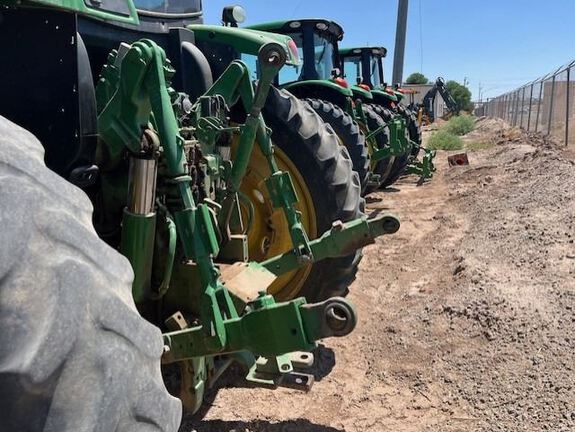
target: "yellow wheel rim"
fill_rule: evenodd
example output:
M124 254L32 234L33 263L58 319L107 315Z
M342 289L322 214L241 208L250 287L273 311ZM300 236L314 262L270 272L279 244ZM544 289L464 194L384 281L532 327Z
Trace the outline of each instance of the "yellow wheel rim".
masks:
M282 210L273 208L270 197L265 184L265 179L269 177L271 172L267 161L256 143L246 174L242 182L241 191L252 203L254 212L248 233L248 243L250 260L261 262L292 249L292 241L290 236L287 222ZM279 169L290 174L299 202L294 206L301 214L301 222L310 239L315 239L317 235L316 213L311 194L302 175L295 165L281 149L274 147L274 155ZM298 296L311 270L312 265L307 265L296 270L280 276L269 286L268 292L280 300L292 299ZM240 201L243 217L246 222L249 214L245 204ZM234 151L238 140L234 140Z

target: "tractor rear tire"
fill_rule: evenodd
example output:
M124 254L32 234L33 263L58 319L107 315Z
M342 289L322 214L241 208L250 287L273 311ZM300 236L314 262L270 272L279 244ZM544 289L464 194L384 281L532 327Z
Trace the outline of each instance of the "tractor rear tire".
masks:
M331 126L343 144L347 149L353 164L353 168L358 174L360 179L362 192L366 188L369 176L370 164L370 159L364 135L356 121L348 114L339 107L330 102L319 99L306 99L317 114L321 117L323 121Z
M310 233L310 240L318 237L331 228L333 222L339 220L345 222L353 220L363 215L360 208L361 198L361 186L358 174L354 172L351 159L346 148L340 145L337 135L306 102L300 100L287 91L272 88L263 111L264 119L272 131L272 140L275 146L288 157L298 173L289 172L293 178L299 176L303 179L314 206L316 233ZM313 264L299 289L295 290L285 287L275 296L282 300L303 296L310 302L321 301L334 296L345 296L356 275L361 255L361 249L347 256L322 260Z
M390 132L383 118L378 114L374 110L371 105L364 105L363 109L366 119L368 128L370 132L374 131L384 126L385 126L381 133L375 135L374 139L375 139L378 149L389 147L390 141ZM377 190L385 181L390 174L395 158L394 156L390 156L375 163L372 169L373 173L380 176L380 180L379 185L367 186L365 193L366 195Z
M392 167L388 176L380 186L381 189L388 187L395 183L401 176L405 171L410 161L411 153L411 148L403 154L395 157ZM390 121L393 115L390 111L383 107L379 105L370 105L374 110L377 113L386 121ZM409 129L409 122L408 127Z
M160 330L146 321L139 315L131 295L132 271L128 261L98 238L92 224L92 205L84 193L48 169L44 163L44 151L40 143L27 131L0 117L0 245L0 394L1 430L70 432L83 431L177 431L181 418L181 404L166 391L160 371L163 343Z
M410 139L413 142L417 144L412 147L411 154L413 157L417 157L421 147L422 141L422 133L421 128L417 120L417 116L415 112L401 104L398 107L399 113L404 116L407 123L407 127Z

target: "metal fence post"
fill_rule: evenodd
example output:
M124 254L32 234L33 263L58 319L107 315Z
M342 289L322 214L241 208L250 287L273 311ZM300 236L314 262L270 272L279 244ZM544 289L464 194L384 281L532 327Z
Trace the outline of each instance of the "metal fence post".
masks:
M566 107L565 122L566 120L565 129L565 146L569 146L569 128L570 106L570 73L571 67L569 66L566 71L567 72L566 93Z
M531 83L531 91L529 94L529 114L527 117L527 130L531 130L531 108L533 105L533 83Z
M509 113L507 116L509 119L510 120L506 120L511 124L513 124L513 104L515 100L513 95L516 93L514 93L512 91L507 100L507 109Z
M540 115L541 104L542 100L543 90L543 79L542 79L538 82L540 83L540 87L538 104L536 120L535 128L535 132L539 131L538 130Z
M520 115L519 125L522 129L523 127L523 114L525 102L525 87L523 87L521 94L521 103L520 112L517 114Z
M552 79L551 98L549 112L547 135L550 135L552 121L553 109L554 101L555 85L556 75L554 74Z
M516 90L515 93L515 104L513 120L513 126L517 126L517 121L519 112L519 90Z
M512 124L513 122L513 100L514 102L513 95L515 93L511 92L507 99L507 110L508 114L507 115L508 120L507 121Z

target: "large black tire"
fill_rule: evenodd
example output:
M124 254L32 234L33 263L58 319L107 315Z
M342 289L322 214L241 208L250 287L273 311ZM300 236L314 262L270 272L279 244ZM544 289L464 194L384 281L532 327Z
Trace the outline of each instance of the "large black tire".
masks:
M402 104L398 104L398 112L403 116L407 123L407 127L410 139L413 142L417 144L412 147L411 154L413 157L417 157L421 147L422 141L422 133L421 128L417 120L417 116L415 112Z
M27 131L0 117L0 299L0 431L52 431L56 432L101 431L176 431L181 418L181 403L167 393L159 370L163 346L160 330L140 317L131 296L132 271L128 261L98 238L91 223L92 205L84 193L46 168L43 161L44 151L39 142Z
M411 147L410 149L400 156L395 157L394 161L388 176L383 182L380 187L383 188L388 187L395 183L405 171L410 161L412 149ZM387 109L379 105L370 105L374 110L377 113L386 121L390 121L393 117L393 113ZM408 128L409 133L409 122L407 122ZM411 134L409 134L410 139L411 141Z
M371 105L364 105L363 109L369 131L374 131L384 126L385 126L381 133L376 134L374 138L379 149L389 147L390 139L390 132L383 118L378 114L376 112ZM367 194L376 191L385 181L389 177L395 159L394 155L390 157L383 159L377 162L373 168L372 171L380 176L380 180L379 185L369 185L365 192Z
M360 209L361 195L361 188L358 174L353 171L352 163L347 149L339 144L338 139L332 128L328 127L309 105L286 91L272 88L263 111L266 123L272 130L272 142L288 156L304 179L314 202L318 236L330 229L334 221L339 220L346 222L357 218L363 214ZM314 263L299 293L309 301L320 301L333 296L345 296L348 292L348 288L355 278L361 255L361 250L347 256L324 260Z
M370 170L370 159L364 133L361 130L357 122L348 114L339 107L327 101L319 99L306 99L317 114L321 117L323 121L331 126L343 144L347 149L352 161L353 168L358 174L360 179L362 192L366 189Z

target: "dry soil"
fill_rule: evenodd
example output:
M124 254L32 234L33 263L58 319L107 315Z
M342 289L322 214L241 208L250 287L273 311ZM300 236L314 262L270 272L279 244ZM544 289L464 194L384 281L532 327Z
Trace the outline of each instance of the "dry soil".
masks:
M372 195L367 202L369 212L391 211L401 217L402 225L398 234L378 239L375 245L366 248L360 271L349 296L361 314L358 328L347 338L325 340L316 352L315 385L308 394L289 389L268 390L248 388L232 369L221 383L225 385L212 393L209 409L203 419L186 418L182 431L214 432L465 431L575 431L575 167L570 154L546 139L514 129L497 120L481 119L466 141L484 143L485 149L469 153L470 166L449 168L445 151L437 155L438 170L434 179L418 188L413 177L404 178L391 189Z

